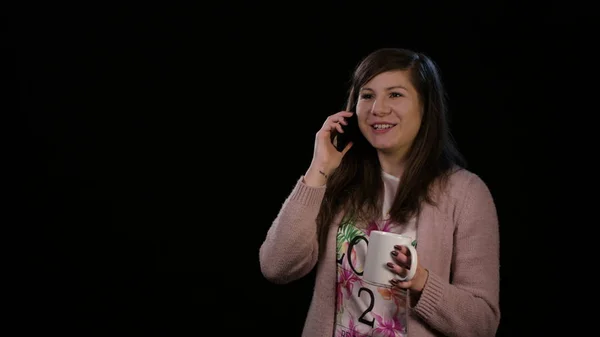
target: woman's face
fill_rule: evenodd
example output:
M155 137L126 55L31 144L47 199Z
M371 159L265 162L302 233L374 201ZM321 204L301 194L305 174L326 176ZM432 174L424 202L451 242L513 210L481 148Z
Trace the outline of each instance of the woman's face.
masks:
M362 133L372 146L382 153L404 156L410 148L420 128L422 117L422 109L418 94L411 82L409 71L387 71L376 76L359 89L356 111L359 127Z

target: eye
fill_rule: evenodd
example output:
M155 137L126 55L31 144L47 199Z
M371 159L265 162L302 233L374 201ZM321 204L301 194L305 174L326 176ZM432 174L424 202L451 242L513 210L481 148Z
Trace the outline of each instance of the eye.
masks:
M362 94L361 97L363 99L370 99L372 98L372 94Z
M398 92L392 92L390 95L390 97L394 98L403 97L404 95Z

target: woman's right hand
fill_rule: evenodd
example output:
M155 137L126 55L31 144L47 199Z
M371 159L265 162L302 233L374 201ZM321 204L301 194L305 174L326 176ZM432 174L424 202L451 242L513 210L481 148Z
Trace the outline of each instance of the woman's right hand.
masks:
M316 137L312 162L308 170L305 175L304 180L307 185L314 186L320 186L325 185L328 177L340 164L343 157L352 146L352 142L348 143L341 153L339 152L332 143L331 138L333 132L343 133L342 125L347 125L345 118L352 116L352 112L342 111L328 117L324 123L321 129L317 132Z

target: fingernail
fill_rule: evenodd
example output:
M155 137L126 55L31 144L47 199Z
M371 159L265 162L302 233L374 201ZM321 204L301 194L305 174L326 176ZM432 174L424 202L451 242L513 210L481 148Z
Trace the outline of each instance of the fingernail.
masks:
M398 252L394 250L394 251L391 252L392 255L397 256L398 254Z
M394 279L392 279L391 278L390 283L394 284L398 283L398 281Z
M390 262L388 262L387 265L389 268L393 268L394 266L394 264Z
M394 248L398 250L401 250L402 247L399 245L395 245Z

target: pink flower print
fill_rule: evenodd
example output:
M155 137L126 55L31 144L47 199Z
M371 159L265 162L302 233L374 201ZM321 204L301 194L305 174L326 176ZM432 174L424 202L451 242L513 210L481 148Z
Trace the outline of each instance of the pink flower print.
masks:
M397 315L395 315L391 318L387 319L384 319L380 316L372 312L371 314L374 316L377 322L377 327L373 331L373 336L389 337L393 337L402 336L402 332L404 328Z
M366 229L367 236L368 235L370 235L371 231L375 230L387 232L390 232L392 228L392 224L393 224L392 220L385 220L381 225L376 221L371 221L368 225Z
M360 283L358 284L362 284L361 280L357 276L346 263L345 267L343 262L342 268L339 269L337 287L337 301L336 305L339 311L342 308L344 295L344 291L345 289L346 296L350 297L352 292L355 281Z
M358 332L358 327L355 323L354 321L354 317L350 314L349 313L350 317L349 326L348 330L346 330L338 331L337 337L349 337L347 336L356 337L369 337L368 334L364 334L359 331Z
M380 228L380 231L389 232L390 232L392 228L393 223L394 222L390 219L384 221Z
M355 249L351 250L353 251L348 252L349 243L348 242L344 242L342 245L342 247L341 251L346 252L346 254L350 254L350 257L354 266L356 266L357 262L357 254ZM342 262L342 265L345 261L347 264L347 258L345 255ZM347 267L349 266L345 266L345 268Z
M378 226L376 221L371 221L368 225L365 231L367 235L370 235L372 230L379 230Z
M401 308L405 307L406 303L406 294L401 291L394 288L389 288L380 287L376 289L385 301L393 300L395 304L395 308L394 316L399 314Z

